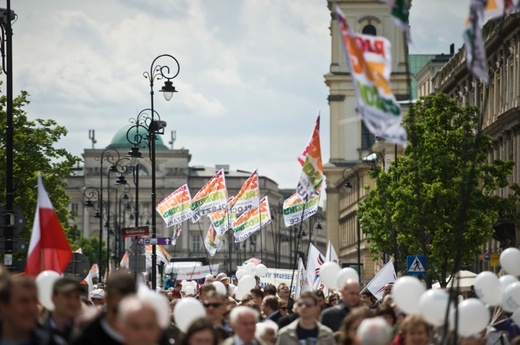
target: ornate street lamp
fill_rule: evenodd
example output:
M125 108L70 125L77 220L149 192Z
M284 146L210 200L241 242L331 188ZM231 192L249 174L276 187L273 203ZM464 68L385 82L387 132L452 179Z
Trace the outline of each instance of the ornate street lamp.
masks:
M155 142L156 134L164 134L164 129L166 126L166 122L155 119L154 102L154 81L165 79L164 85L160 91L168 102L176 91L171 80L177 77L180 71L180 66L176 58L168 54L163 54L156 57L152 62L149 72L145 71L142 75L150 81L150 87L151 121L148 127L148 140L150 149L152 189L151 196L152 207L156 207L156 169ZM156 290L156 266L157 262L156 247L155 244L152 248L152 289ZM156 217L156 212L152 212L152 238L157 238ZM168 59L170 63L174 62L174 68L172 69L167 65L160 64L160 61L167 61Z

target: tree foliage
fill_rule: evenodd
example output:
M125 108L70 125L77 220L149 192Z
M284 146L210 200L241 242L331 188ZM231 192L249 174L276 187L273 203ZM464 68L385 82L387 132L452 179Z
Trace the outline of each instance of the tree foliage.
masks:
M410 140L402 156L392 163L387 171L377 168L371 172L377 185L359 205L360 224L370 243L371 250L376 253L398 254L400 271L405 271L405 259L407 255L425 255L427 259L427 274L425 278L430 285L434 278L445 286L448 277L455 269L459 257L461 266L473 263L482 246L491 235L499 214L519 206L518 186L512 186L510 197L502 198L494 193L497 189L508 187L508 178L515 163L498 160L488 162L487 154L492 148L492 138L484 134L476 135L480 110L474 107L458 108L456 101L442 94L422 98L412 106L404 124Z
M32 228L37 201L37 173L41 173L45 188L67 235L70 237L71 228L69 224L70 214L68 207L69 199L64 187L64 178L70 175L73 167L79 162L81 158L72 155L65 149L56 147L56 143L67 134L67 129L59 125L53 119L41 119L29 120L24 108L29 104L27 91L23 91L13 101L13 122L14 136L13 141L14 151L13 174L14 204L22 210L25 216L26 224L22 237L28 240ZM0 181L6 181L6 138L4 134L0 139ZM7 120L6 107L6 96L1 96L0 101L0 127L5 129ZM6 190L4 187L0 192L0 204L6 204Z

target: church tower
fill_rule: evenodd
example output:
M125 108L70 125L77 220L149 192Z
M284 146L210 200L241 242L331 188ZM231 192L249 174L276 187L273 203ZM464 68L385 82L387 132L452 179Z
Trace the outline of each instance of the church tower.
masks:
M349 24L355 32L386 37L391 42L392 66L391 87L398 101L408 100L407 78L405 62L406 50L403 32L392 21L388 5L377 0L328 0L327 4L331 15L331 59L330 70L325 76L325 83L329 87L330 125L330 160L324 165L327 187L327 200L326 207L328 226L328 236L335 248L339 249L339 255L342 262L356 262L356 248L359 252L358 236L359 232L356 215L357 203L364 195L365 191L361 186L371 183L367 175L370 166L363 164L363 158L370 154L376 139L363 124L356 110L356 100L343 42L339 30L333 7L335 2L345 15ZM351 184L356 185L358 193L348 193L344 187L348 178L354 176ZM362 250L368 256L368 246Z

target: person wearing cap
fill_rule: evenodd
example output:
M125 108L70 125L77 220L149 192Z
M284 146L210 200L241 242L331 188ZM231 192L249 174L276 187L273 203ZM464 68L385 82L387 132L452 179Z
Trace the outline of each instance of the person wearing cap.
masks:
M50 311L47 315L48 316L41 319L41 325L52 333L67 343L69 342L74 328L74 322L76 318L82 310L81 294L84 290L79 280L75 278L66 276L56 280L53 286L51 299L54 305L54 310Z
M90 292L90 298L94 306L102 308L106 307L105 306L105 291L102 289L96 289Z
M215 277L211 274L208 274L205 278L204 284L206 285L211 284L215 281Z
M228 277L225 273L223 276L218 279L224 285L226 289L227 295L229 295L229 291L230 277Z

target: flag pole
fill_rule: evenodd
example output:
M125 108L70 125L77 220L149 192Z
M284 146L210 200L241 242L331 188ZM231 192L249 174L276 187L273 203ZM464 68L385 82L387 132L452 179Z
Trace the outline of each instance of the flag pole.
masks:
M297 264L297 256L299 249L301 241L302 234L303 228L303 223L305 212L305 210L306 204L308 200L308 196L304 197L304 201L301 218L300 221L300 226L297 238L297 242L296 249L294 252L294 258L292 272L290 288L291 290L293 285L294 279L294 275Z

